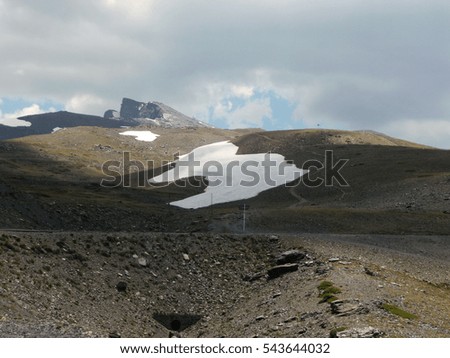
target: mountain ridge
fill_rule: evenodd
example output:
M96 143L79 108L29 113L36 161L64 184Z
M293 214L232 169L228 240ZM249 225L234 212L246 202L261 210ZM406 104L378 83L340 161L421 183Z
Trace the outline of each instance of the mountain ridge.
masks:
M209 126L193 118L191 118L160 102L140 102L127 98L123 98L120 112L111 109L106 111L103 116L100 116L63 111L51 112L18 117L18 119L31 123L31 126L18 126L14 127L0 124L0 140L4 140L36 135L43 135L52 133L55 128L68 128L85 126L107 128L136 127L140 125L155 126L169 128L173 127L177 128L192 127L206 127Z

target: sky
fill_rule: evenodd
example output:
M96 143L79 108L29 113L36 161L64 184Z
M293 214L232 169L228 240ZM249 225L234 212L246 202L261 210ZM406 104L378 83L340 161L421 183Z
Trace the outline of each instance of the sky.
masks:
M120 109L121 98L128 97L140 101L160 101L190 116L222 128L261 127L266 129L327 128L358 130L374 130L405 139L450 150L450 2L446 0L365 0L225 0L72 0L0 0L0 123L11 122L21 115L61 110L100 115L108 109Z

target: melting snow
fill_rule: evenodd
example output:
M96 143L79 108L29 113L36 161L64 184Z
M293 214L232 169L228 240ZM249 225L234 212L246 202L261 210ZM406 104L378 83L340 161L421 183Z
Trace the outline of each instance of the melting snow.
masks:
M298 168L294 165L288 163L282 155L271 153L237 155L238 147L230 142L225 141L198 147L188 154L182 156L174 162L175 166L166 172L151 179L150 183L158 183L173 182L180 179L196 176L206 177L209 185L203 193L170 203L182 208L199 208L211 205L211 201L215 204L235 201L250 198L256 196L261 192L293 181L304 175L307 171Z
M120 133L122 135L135 136L137 141L138 140L141 141L150 142L154 141L160 135L150 132L152 131L128 131Z

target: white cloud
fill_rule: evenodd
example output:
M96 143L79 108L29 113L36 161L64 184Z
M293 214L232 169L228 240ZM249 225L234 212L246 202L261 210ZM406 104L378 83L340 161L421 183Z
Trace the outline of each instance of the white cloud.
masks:
M153 7L156 2L155 0L134 0L130 1L116 0L101 0L102 5L106 7L106 9L116 12L120 16L125 15L133 20L143 20L150 15L151 11Z
M78 94L68 100L65 108L69 111L77 113L84 113L103 116L104 111L109 108L106 108L107 103L104 99L95 95L89 94Z
M249 98L253 96L254 94L254 87L250 86L240 85L233 85L231 88L232 94L233 96L243 98Z
M310 125L318 123L345 129L380 129L390 123L401 123L404 118L427 121L430 129L448 115L448 95L450 91L449 34L450 4L447 0L420 1L416 0L379 1L331 0L229 1L139 0L64 1L54 0L28 1L2 0L0 4L0 79L0 97L13 97L35 102L35 98L44 98L63 105L69 110L101 115L108 108L119 109L121 98L125 96L145 101L160 100L187 114L206 121L209 117L209 110L233 96L248 102L256 92L275 93L297 105L294 120L287 119L280 127ZM270 116L269 106L259 103L249 103L235 114L226 113L232 126L261 125L261 116ZM241 122L236 115L244 115Z
M3 114L0 110L0 124L1 124L13 127L22 126L27 126L27 127L31 125L31 123L26 121L16 119L19 117L43 113L46 112L37 104L33 104L29 106L19 110L13 113L7 113ZM1 106L2 101L0 101Z
M270 102L270 98L258 98L249 100L242 106L234 109L231 101L227 101L224 103L219 103L214 109L214 117L221 118L227 123L230 128L255 127L262 127L264 118L271 119L272 117L272 111Z
M391 135L400 137L417 143L435 146L442 149L450 149L450 119L424 119L420 120L404 120L389 124L382 129L386 132Z

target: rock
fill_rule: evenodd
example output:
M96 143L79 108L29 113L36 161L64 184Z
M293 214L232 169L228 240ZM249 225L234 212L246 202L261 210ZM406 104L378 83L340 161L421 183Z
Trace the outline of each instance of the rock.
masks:
M306 255L302 252L298 250L290 250L284 252L277 257L275 261L276 261L277 265L280 265L290 263L294 263L299 261L303 259Z
M332 262L336 262L340 261L340 259L336 257L333 257L328 260L328 261L332 263Z
M332 313L340 317L348 316L355 314L361 314L368 313L368 308L363 306L358 300L337 300L330 303Z
M337 332L337 338L378 338L382 336L383 332L379 330L369 326L368 327L358 328L353 328L349 329L339 332Z
M138 260L138 264L143 267L146 267L147 265L147 260L144 258L139 258Z
M110 110L105 111L104 116L102 116L106 119L120 120L121 118L119 112L115 110L110 109Z
M152 124L164 127L174 127L178 128L183 127L205 127L205 124L193 118L187 116L164 104L159 102L140 102L127 98L123 98L120 111L120 118L127 120L136 120L139 122L147 124Z
M112 331L114 332L110 332L108 336L110 338L121 338L121 335L116 331Z
M291 264L279 265L273 267L268 270L268 275L269 279L273 279L281 276L287 273L297 271L299 266L298 264L294 263Z
M257 273L251 274L247 274L242 277L243 280L247 282L253 282L262 278L266 275L265 274L264 272L259 272Z
M185 253L183 253L183 258L185 261L189 261L190 259L189 255Z
M125 292L127 289L127 283L123 281L121 281L116 284L116 288L118 292Z
M329 267L325 266L320 266L316 268L315 272L319 275L323 275L327 273L330 269Z
M364 271L367 275L372 276L378 276L378 273L373 271L366 267L364 267Z
M262 315L257 317L254 319L257 321L265 320L266 318L266 317Z
M295 316L291 316L293 317L290 317L284 320L283 322L286 323L292 322L297 320L297 317Z

